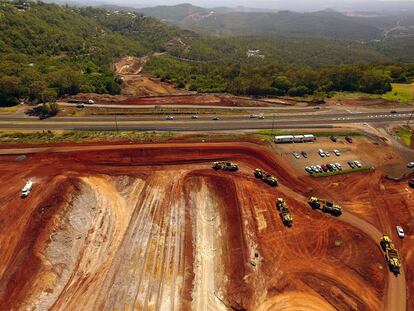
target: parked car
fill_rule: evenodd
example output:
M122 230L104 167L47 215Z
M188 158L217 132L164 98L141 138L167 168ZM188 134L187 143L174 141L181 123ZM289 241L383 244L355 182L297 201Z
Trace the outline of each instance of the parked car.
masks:
M355 168L355 165L353 161L349 161L347 162L348 164L352 169Z
M314 172L312 168L308 166L306 166L305 169L305 171L309 173L309 174L313 174L313 172Z
M396 230L399 237L402 239L406 236L405 235L403 228L400 226L396 226Z
M301 153L304 158L308 158L308 156L307 152L303 151Z
M296 152L294 152L292 153L295 158L298 159L300 158L300 155Z
M321 149L319 149L318 152L321 157L325 157L325 154L323 150Z
M331 164L327 164L328 170L330 171L334 171L333 165Z
M341 154L339 150L335 149L334 148L333 152L336 156L340 156Z
M407 165L408 168L414 168L414 162L409 162Z
M318 170L319 173L320 171L320 174L323 170L321 165L316 165L316 166Z
M340 163L335 163L335 164L338 169L338 170L342 170L342 167Z
M327 157L330 157L330 153L327 151L324 152Z
M348 143L352 143L353 141L352 137L348 136L346 136L345 139Z
M328 171L328 167L325 165L323 165L321 166L323 171L326 172Z
M359 168L363 167L362 166L361 162L356 160L355 162L354 160L354 164Z
M330 136L330 138L333 142L337 142L337 137L335 136Z
M166 116L166 120L173 120L174 118L174 116Z

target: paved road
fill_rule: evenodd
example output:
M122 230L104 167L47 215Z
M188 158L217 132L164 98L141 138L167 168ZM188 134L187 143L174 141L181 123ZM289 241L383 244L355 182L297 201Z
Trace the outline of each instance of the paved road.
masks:
M192 120L191 117L177 117L173 120L165 120L165 118L157 116L135 117L90 117L58 117L42 120L14 115L0 116L0 129L55 130L63 129L70 130L114 130L117 128L120 130L141 130L180 131L232 130L265 129L273 128L277 129L292 128L329 127L336 124L359 123L387 123L396 121L401 122L407 121L410 117L411 113L407 111L398 111L397 113L383 112L343 113L345 112L333 113L306 113L285 115L267 116L262 120L255 118L249 118L249 116L220 116L220 120L212 120L211 116L200 116L198 120Z

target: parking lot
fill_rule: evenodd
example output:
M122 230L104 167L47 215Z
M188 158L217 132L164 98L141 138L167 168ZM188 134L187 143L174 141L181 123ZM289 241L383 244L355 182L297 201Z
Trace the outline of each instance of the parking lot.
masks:
M365 157L361 157L356 150L354 143L349 143L342 137L338 138L337 142L333 142L329 137L318 137L316 141L311 143L295 143L275 144L275 150L293 166L299 173L308 174L305 170L305 166L318 165L323 165L335 163L341 164L343 170L351 169L347 162L350 161L360 161L363 167L372 166ZM318 152L319 149L329 152L330 156L321 157ZM335 149L340 152L340 156L335 155L333 151ZM292 154L295 152L300 155L298 159ZM307 153L307 159L302 154L303 151ZM353 140L366 139L358 137Z

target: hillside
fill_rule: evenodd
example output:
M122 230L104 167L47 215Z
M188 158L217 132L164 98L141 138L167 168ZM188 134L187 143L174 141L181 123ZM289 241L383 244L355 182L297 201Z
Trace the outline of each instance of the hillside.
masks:
M149 18L137 13L117 13L99 9L85 8L79 9L41 3L31 3L26 7L22 7L13 2L4 2L0 3L0 51L1 55L0 68L0 105L14 105L20 100L35 102L53 101L57 97L67 94L74 94L80 92L91 92L117 94L121 88L121 84L110 70L109 65L113 59L122 55L142 56L165 48L167 42L177 34L177 30L166 25L153 18Z

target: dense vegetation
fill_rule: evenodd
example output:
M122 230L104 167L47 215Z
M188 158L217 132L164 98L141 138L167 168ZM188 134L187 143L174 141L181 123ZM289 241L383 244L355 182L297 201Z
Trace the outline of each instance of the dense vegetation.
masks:
M399 66L391 65L381 65L359 64L319 67L311 67L278 65L253 61L238 64L205 62L200 63L188 62L165 56L153 58L146 66L146 70L156 73L163 80L167 80L180 85L185 85L191 90L196 90L200 92L228 92L236 94L253 95L278 95L301 96L310 95L323 96L334 91L359 91L368 93L379 94L385 93L391 90L391 82L395 81L404 82L408 81L410 77L414 76L414 65Z
M0 5L0 105L14 105L21 99L33 102L43 102L52 101L58 97L67 94L75 94L79 92L91 92L117 94L121 91L121 82L114 75L109 66L110 62L115 58L121 55L144 55L161 48L169 38L175 35L176 30L163 24L152 18L148 18L138 14L116 13L90 8L77 9L42 3L32 3L26 8L20 8L16 2L3 2ZM129 30L130 35L124 35L121 21L125 21Z

